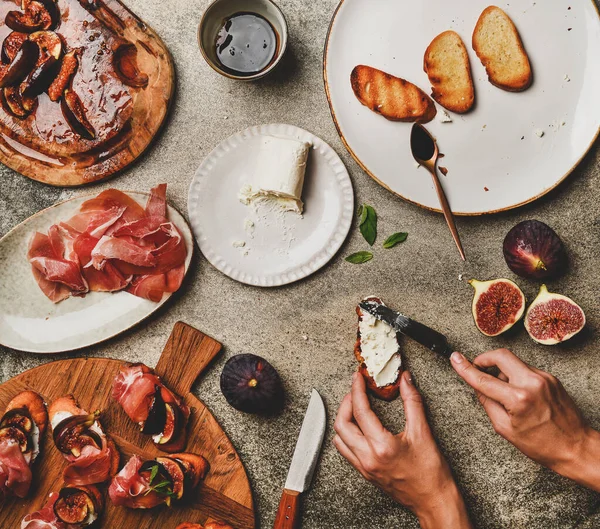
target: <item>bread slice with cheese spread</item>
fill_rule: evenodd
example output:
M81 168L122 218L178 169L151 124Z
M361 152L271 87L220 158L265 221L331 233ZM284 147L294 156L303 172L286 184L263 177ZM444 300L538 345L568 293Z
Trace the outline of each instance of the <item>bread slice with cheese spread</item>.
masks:
M517 29L510 17L501 8L494 6L489 6L482 13L479 18L474 31L472 41L472 46L485 68L491 83L504 90L517 92L525 90L532 84L533 76L530 62Z
M399 396L401 368L401 360L398 336L395 330L385 322L378 320L357 306L356 310L358 317L358 328L354 351L356 359L360 363L359 372L364 376L368 390L373 396L382 400L391 401ZM372 302L383 304L382 300L372 296L364 299Z
M370 66L358 65L353 70L350 77L352 89L359 101L373 111L392 121L413 122L427 123L433 119L437 112L435 105L429 96L414 84L401 78L396 77Z
M445 31L433 39L426 51L424 57L424 71L428 75L432 88L432 96L435 101L447 109L457 113L467 113L472 107L475 100L475 95L468 53L460 36L455 31Z

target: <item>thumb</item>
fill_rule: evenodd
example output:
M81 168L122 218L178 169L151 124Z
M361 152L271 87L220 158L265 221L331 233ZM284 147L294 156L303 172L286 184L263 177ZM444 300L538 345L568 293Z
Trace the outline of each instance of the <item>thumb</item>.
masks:
M400 391L404 406L406 421L406 429L407 434L416 433L418 434L429 433L430 431L426 416L422 397L420 393L413 383L411 375L408 371L404 371L401 376Z

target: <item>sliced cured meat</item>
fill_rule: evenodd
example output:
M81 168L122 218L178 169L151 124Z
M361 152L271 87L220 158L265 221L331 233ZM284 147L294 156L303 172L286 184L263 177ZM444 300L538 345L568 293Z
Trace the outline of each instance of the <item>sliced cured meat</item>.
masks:
M165 503L167 496L159 494L151 490L150 477L147 473L140 473L143 462L139 456L133 455L123 468L113 479L109 488L109 497L114 505L138 509L145 509L152 508Z
M59 497L59 493L53 492L49 495L48 501L42 509L31 514L26 515L21 522L21 529L67 529L67 526L57 519L54 510L54 506Z
M83 203L78 213L71 218L50 227L47 234L36 233L32 238L28 254L34 277L43 293L52 301L57 303L71 296L84 296L88 291L111 292L125 290L134 295L159 303L165 294L172 293L180 288L185 272L185 263L188 251L185 240L177 227L168 220L168 210L166 200L166 184L161 184L153 188L145 208L121 191L110 189Z
M190 410L180 397L167 388L153 370L142 364L124 365L120 370L113 384L113 397L123 408L126 414L135 422L140 425L142 432L153 436L153 440L156 446L163 451L172 453L182 450L186 441L186 429L190 414Z
M2 439L0 442L0 497L10 496L12 494L20 498L26 497L29 491L32 479L32 473L18 442L11 439Z
M115 472L118 465L119 455L115 445L105 433L98 419L100 411L90 414L85 410L79 407L72 395L56 399L49 408L49 416L53 431L53 438L56 446L69 463L63 473L65 483L72 486L82 486L100 483L108 480Z

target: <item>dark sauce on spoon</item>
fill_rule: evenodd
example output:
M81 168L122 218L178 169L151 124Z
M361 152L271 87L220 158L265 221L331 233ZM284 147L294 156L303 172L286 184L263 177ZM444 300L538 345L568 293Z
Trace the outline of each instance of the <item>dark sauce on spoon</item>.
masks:
M277 54L279 43L277 34L270 22L260 15L253 13L239 12L224 20L223 24L217 35L215 44L217 59L223 68L230 73L240 76L251 76L261 72L271 65Z
M435 142L426 130L417 124L414 124L411 133L411 149L414 157L422 161L428 161L434 156L435 150Z

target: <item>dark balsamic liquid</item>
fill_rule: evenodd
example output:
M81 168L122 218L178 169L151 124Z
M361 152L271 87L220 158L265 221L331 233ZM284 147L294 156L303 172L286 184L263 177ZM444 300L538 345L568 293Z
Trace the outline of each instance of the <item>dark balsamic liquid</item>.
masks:
M425 161L430 160L433 156L435 152L435 145L433 140L425 130L419 126L414 125L412 129L411 136L411 148L414 155L419 159Z
M273 61L278 50L278 36L270 22L263 17L253 13L236 13L225 20L217 35L215 46L217 58L224 69L233 74L241 76L249 76L257 74L269 67Z

